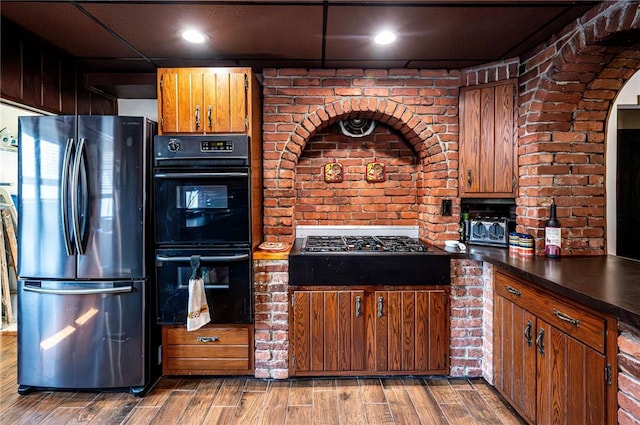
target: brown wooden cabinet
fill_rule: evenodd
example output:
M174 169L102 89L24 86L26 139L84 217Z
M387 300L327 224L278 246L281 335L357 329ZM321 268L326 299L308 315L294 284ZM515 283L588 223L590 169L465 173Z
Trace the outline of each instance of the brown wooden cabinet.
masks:
M162 325L162 335L163 347L162 354L164 375L252 375L254 370L253 353L253 325L219 325L209 324L195 331L188 332L185 325Z
M291 303L290 312L290 376L381 374L443 374L448 371L449 342L448 290L442 288L422 287L383 289L372 287L359 288L334 287L330 288L298 288L290 290Z
M292 292L292 309L291 344L292 362L298 375L340 371L363 370L365 341L364 336L364 292L344 290L317 290L311 291L301 290Z
M160 68L158 72L158 103L160 124L159 134L184 133L202 134L213 133L246 133L249 128L249 118L248 105L250 97L248 93L251 72L250 68Z
M494 384L506 397L521 416L531 423L535 422L536 388L536 376L534 372L536 365L536 352L534 348L534 343L536 328L536 317L527 311L503 297L496 295L494 303Z
M57 114L71 115L75 114L110 115L117 113L117 100L110 96L89 91L84 84L84 73L74 63L73 59L44 41L24 31L9 21L3 19L0 28L0 49L2 56L0 63L0 94L2 98L22 105Z
M375 352L375 369L382 372L389 371L442 371L446 369L448 353L449 337L448 326L447 293L443 290L407 290L393 291L377 291L372 295L375 302L375 343L373 348Z
M508 80L496 83L462 88L460 95L460 104L459 175L459 187L460 197L515 197L517 184L516 112L515 108L517 91L516 80Z
M530 285L523 281L498 271L495 278L494 321L494 385L530 424L615 424L617 420L616 395L616 322L614 318L596 312Z

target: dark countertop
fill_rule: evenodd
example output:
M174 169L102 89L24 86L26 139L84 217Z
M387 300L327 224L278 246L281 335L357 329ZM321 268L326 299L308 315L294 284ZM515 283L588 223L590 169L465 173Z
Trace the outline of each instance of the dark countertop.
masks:
M640 262L611 256L566 257L550 259L540 255L526 259L509 257L508 249L467 245L467 253L460 253L457 249L445 248L456 259L469 259L488 262L513 274L533 282L546 289L567 297L596 310L613 315L623 322L640 329Z

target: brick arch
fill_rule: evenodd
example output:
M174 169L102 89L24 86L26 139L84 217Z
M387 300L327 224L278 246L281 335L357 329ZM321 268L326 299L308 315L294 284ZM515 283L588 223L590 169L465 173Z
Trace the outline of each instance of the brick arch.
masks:
M265 204L265 217L268 227L265 231L266 237L290 242L294 234L294 215L296 194L295 189L295 169L306 143L319 131L343 119L359 117L371 118L398 131L416 152L423 169L422 175L425 181L432 177L446 170L457 168L457 157L449 159L445 144L438 133L432 131L424 120L410 108L398 102L384 98L362 96L332 101L304 115L294 127L283 146L276 168L269 182L274 188L269 190L270 195L277 196L278 200L272 205ZM431 223L427 213L420 212L424 225L425 237L430 240L443 234L443 223ZM421 211L436 210L441 197L451 196L451 190L457 191L457 187L431 196L425 196L422 200Z
M563 255L600 255L605 253L605 177L604 146L608 113L618 93L627 81L640 67L640 50L625 45L619 36L640 29L639 5L625 2L607 2L595 8L579 21L569 26L555 39L531 56L522 60L520 86L519 158L520 189L517 201L518 229L535 236L538 252L542 252L544 227L552 198L557 202L563 228Z
M408 143L413 147L423 165L427 165L444 161L446 157L442 144L438 137L423 120L420 116L403 104L388 99L372 97L354 97L347 99L334 101L316 109L305 116L295 127L286 143L279 162L278 170L293 170L306 144L316 133L324 128L344 119L360 117L373 119L390 127L400 132ZM277 173L280 179L290 177L287 173Z

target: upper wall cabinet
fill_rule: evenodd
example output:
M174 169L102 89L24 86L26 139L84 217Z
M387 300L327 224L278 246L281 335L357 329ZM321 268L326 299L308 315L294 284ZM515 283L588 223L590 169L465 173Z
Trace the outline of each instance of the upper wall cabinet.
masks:
M460 197L477 198L512 198L516 196L517 182L516 115L515 109L517 92L516 79L491 84L462 88L460 95L459 185Z
M95 93L84 87L84 72L74 64L74 60L44 41L31 34L27 33L9 21L1 18L0 31L0 97L19 104L55 114L76 114L109 115L117 113L117 100L111 96Z
M249 128L249 116L247 107L249 96L248 91L251 72L250 68L160 68L158 72L158 115L160 119L159 134L184 133L201 134L214 133L246 133Z

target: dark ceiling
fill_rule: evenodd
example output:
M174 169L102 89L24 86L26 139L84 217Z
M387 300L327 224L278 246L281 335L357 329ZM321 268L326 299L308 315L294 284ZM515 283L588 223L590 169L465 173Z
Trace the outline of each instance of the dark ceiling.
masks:
M157 67L224 66L248 66L259 72L264 68L300 67L305 68L403 68L458 69L518 56L551 37L569 22L586 13L597 1L543 1L466 0L386 1L381 0L275 1L140 0L136 1L25 1L3 0L0 7L2 16L75 57L81 65L91 71L95 85L119 97L155 97L155 87L151 84ZM209 35L209 41L203 45L188 45L179 37L179 31L188 26L197 26ZM372 34L382 28L391 28L398 32L397 42L387 46L375 46L371 40Z

